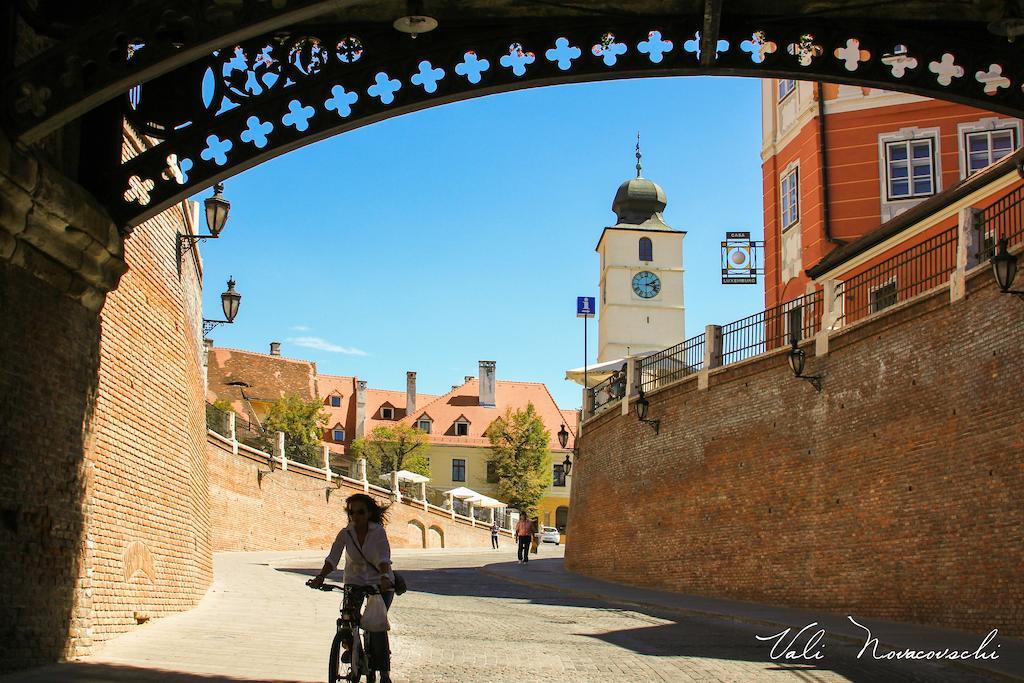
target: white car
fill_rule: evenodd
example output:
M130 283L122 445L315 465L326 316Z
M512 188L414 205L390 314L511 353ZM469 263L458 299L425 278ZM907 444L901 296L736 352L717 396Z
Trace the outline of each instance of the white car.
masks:
M560 544L560 534L556 527L542 527L541 542L548 543Z

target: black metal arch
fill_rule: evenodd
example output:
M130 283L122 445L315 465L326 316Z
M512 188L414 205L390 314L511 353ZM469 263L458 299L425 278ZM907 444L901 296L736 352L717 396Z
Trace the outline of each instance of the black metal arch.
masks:
M290 150L376 121L449 102L531 87L608 79L678 75L719 75L791 78L868 86L946 99L1017 116L1024 115L1024 66L1011 43L993 38L981 40L937 40L933 25L926 30L913 23L856 22L823 19L781 23L721 19L715 42L703 37L707 16L607 18L555 22L549 19L448 27L414 40L382 24L351 24L273 31L206 56L130 92L126 106L130 120L161 143L103 175L110 182L98 191L120 225L133 226L202 188Z

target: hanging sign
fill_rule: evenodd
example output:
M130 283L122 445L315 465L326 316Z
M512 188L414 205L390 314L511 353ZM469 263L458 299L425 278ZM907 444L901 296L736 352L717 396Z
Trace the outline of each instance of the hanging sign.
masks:
M763 265L759 265L763 260L764 242L751 240L749 232L727 232L725 240L721 242L721 260L722 284L757 284L757 276L764 276Z

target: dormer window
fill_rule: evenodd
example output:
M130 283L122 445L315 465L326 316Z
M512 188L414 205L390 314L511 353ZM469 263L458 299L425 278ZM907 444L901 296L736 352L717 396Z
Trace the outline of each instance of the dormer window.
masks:
M427 416L423 416L417 421L416 425L418 429L427 434L431 434L431 430L432 420Z
M330 407L341 407L341 402L342 398L340 395L334 394L329 397Z
M470 423L463 418L461 418L455 422L455 436L468 436L469 432L469 427Z
M394 408L389 406L380 408L381 419L388 420L394 420Z
M332 440L336 442L343 442L345 438L345 432L344 428L339 427L335 427L332 431Z

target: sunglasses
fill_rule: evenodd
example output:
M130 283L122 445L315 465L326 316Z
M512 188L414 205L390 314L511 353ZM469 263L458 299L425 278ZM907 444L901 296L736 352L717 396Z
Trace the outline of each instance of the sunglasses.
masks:
M354 515L363 515L367 514L367 509L363 508L358 509L350 509L346 510L347 514L351 516Z

